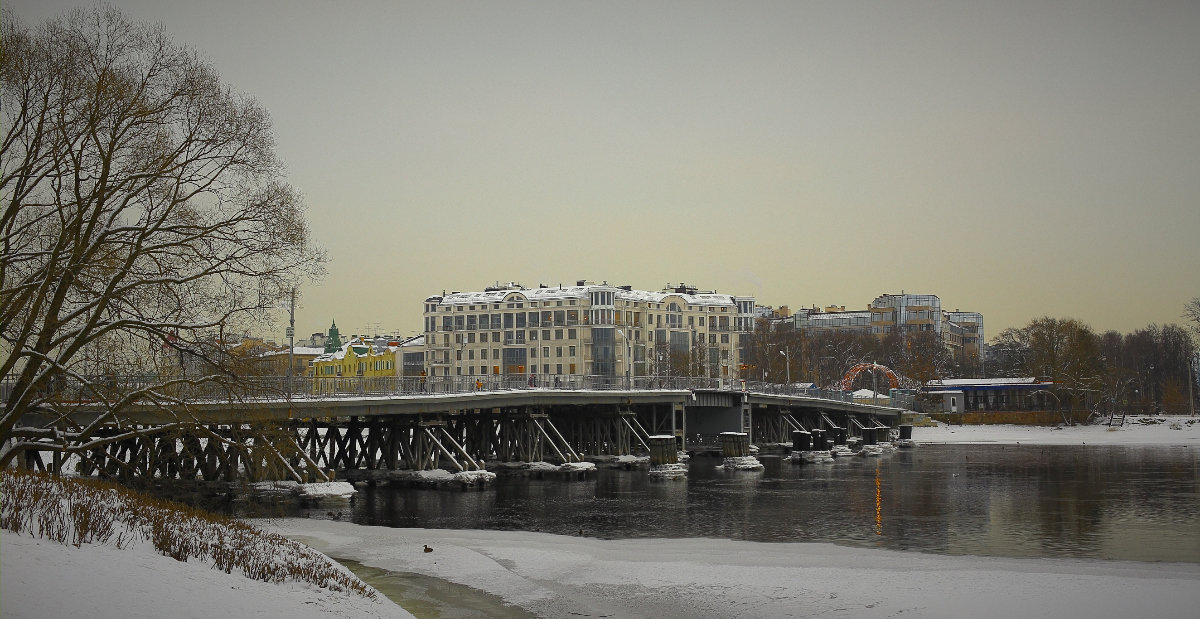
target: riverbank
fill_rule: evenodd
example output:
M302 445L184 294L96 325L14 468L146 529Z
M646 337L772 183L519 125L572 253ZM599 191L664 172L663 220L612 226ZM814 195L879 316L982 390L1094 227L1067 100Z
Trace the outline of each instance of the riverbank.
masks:
M1193 617L1200 600L1200 564L949 556L804 543L761 543L712 539L641 539L607 540L519 531L401 529L305 519L287 519L256 524L309 544L331 556L350 558L383 571L420 574L474 587L541 616L850 617L891 617L901 613L924 617L1088 616L1093 617Z
M935 427L913 427L913 438L917 443L968 444L1093 445L1175 445L1200 446L1200 417L1176 416L1131 417L1127 418L1122 426L1093 425L1055 426L993 425L955 425L942 423Z
M0 609L0 617L13 618L72 617L244 617L249 616L401 618L413 616L353 576L346 568L305 546L238 521L165 502L112 485L9 470L0 479Z

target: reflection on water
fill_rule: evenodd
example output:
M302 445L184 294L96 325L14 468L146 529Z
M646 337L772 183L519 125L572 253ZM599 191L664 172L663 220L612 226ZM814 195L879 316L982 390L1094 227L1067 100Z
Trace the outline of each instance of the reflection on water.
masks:
M769 541L821 542L953 554L1054 557L1063 556L1134 560L1200 562L1200 449L1177 447L936 445L900 451L882 458L843 458L825 465L795 465L783 458L763 456L763 472L728 472L717 468L718 459L693 458L687 480L651 481L645 472L601 470L595 480L575 481L515 479L499 481L492 489L464 492L364 486L350 510L356 523L399 527L466 528L539 531L606 538L667 537L706 537ZM325 509L301 510L301 516L328 518Z

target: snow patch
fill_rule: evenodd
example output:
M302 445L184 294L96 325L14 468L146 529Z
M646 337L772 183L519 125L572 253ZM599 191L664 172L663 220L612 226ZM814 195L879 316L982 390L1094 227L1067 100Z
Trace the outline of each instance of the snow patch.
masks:
M726 457L721 467L726 470L761 470L765 468L763 464L754 456L739 456L735 457Z

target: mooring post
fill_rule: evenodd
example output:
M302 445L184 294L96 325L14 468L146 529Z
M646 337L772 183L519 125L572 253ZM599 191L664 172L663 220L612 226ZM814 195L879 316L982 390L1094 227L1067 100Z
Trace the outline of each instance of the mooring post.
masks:
M676 448L675 437L671 435L654 435L647 438L649 439L650 460L651 466L659 466L678 463L678 452Z
M742 432L724 432L720 434L723 456L727 458L734 457L744 457L750 455L749 444L749 434Z

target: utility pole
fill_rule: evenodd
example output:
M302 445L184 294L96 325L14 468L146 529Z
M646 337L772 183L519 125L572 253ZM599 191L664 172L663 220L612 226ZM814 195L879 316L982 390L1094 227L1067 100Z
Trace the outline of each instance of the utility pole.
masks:
M294 321L295 299L295 287L293 287L290 294L289 313L289 325L287 329L286 334L289 339L289 351L287 377L287 394L289 401L292 396L292 383L294 363Z

